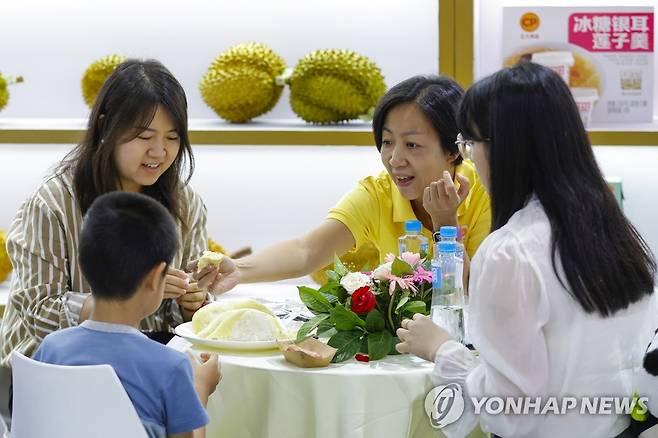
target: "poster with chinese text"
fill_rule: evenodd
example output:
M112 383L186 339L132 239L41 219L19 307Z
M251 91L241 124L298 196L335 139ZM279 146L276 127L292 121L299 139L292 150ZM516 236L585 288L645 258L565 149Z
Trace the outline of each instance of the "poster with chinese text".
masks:
M570 85L575 96L594 96L593 105L590 112L592 122L651 122L653 114L654 60L654 15L652 7L621 7L504 7L503 48L503 58L505 66L510 66L524 58L534 60L548 66L547 62L553 63L552 68L560 74L566 67ZM551 54L533 55L541 52L556 52ZM576 98L579 109L582 103Z

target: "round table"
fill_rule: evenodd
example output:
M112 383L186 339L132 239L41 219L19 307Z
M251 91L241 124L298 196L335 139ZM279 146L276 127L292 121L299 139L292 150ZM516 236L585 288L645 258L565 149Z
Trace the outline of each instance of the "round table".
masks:
M364 363L352 360L318 369L303 369L287 362L279 352L262 356L239 356L221 355L223 379L207 405L211 421L207 429L209 437L264 437L279 438L394 437L436 437L436 432L431 427L424 410L424 397L433 386L430 378L432 364L411 356L390 356L382 360Z
M207 409L211 419L207 429L207 437L219 438L418 438L443 436L440 432L432 428L424 409L424 397L433 387L431 379L433 364L413 356L395 355L367 363L351 360L323 368L309 369L298 367L286 361L278 350L256 353L219 351L223 379L209 400ZM221 298L249 297L274 302L299 299L294 285L273 283L256 285L241 285ZM205 347L198 346L202 350L213 351Z

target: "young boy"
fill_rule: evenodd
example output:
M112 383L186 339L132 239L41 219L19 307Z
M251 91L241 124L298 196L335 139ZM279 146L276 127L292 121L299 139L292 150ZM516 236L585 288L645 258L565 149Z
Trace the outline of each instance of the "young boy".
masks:
M79 264L92 289L93 304L89 318L79 326L52 333L46 337L34 356L35 360L58 365L85 365L108 364L112 366L121 381L150 437L189 438L203 437L208 419L204 406L221 378L217 356L202 356L205 362L201 364L183 354L149 339L138 330L140 321L158 309L163 298L166 272L177 248L176 228L170 214L160 203L145 195L123 192L113 192L96 198L85 217L79 243Z

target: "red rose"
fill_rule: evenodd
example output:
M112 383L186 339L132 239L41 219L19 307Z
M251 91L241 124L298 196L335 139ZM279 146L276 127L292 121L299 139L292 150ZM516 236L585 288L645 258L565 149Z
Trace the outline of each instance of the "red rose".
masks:
M374 308L376 304L376 299L375 295L371 292L369 286L363 286L353 292L351 300L351 310L358 314L363 314L368 312Z

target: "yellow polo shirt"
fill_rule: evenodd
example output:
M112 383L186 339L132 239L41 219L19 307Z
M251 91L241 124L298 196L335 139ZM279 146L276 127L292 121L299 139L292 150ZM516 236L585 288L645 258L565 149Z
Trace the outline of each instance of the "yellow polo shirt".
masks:
M405 233L404 224L406 220L417 220L412 208L411 202L403 197L387 172L383 171L376 177L370 176L360 181L356 187L342 198L335 207L331 209L327 217L341 221L351 231L356 242L357 249L370 241L379 251L379 262L382 263L387 253L398 254L398 238ZM481 183L472 162L466 160L456 169L458 173L468 178L471 183L469 194L457 210L458 221L463 235L463 241L467 254L472 258L480 244L489 233L491 226L490 199ZM422 227L422 233L432 243L432 231Z

